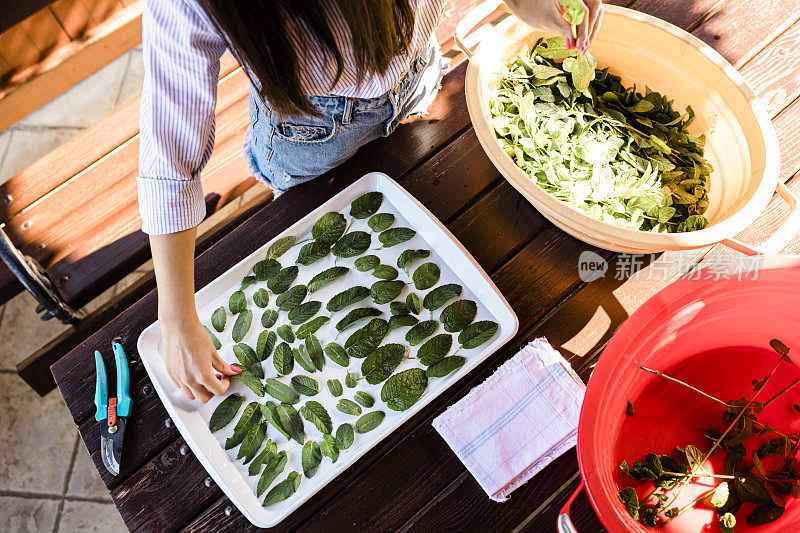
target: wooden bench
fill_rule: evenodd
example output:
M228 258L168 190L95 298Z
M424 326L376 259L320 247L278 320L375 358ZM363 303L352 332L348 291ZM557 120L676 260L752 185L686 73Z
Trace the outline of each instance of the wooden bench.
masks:
M14 247L37 262L53 284L56 295L68 306L67 313L80 308L149 259L148 237L140 231L135 179L138 160L138 97L31 165L0 187L0 223ZM238 197L256 183L248 174L241 148L248 123L247 106L248 80L235 60L226 54L222 62L218 89L216 143L214 151L202 175L207 211L210 215ZM151 272L87 316L73 315L72 327L17 364L17 373L40 394L48 393L55 386L49 366L156 286ZM99 50L110 46L109 61L138 43L131 31L140 39L142 0L127 0L127 6L115 12L109 20L91 30L103 35L88 39ZM201 253L271 200L271 193L266 189L198 239L196 253ZM460 15L478 2L474 0L453 0L436 34L447 56L458 59L452 40L452 30ZM57 78L59 91L63 89L65 75L73 83L80 78L70 77L73 71L66 63L78 63L82 77L97 69L84 67L82 61L96 61L96 53L72 57L40 76ZM24 289L14 272L0 262L0 304ZM34 76L7 93L0 92L0 112L10 99L37 92L29 87L40 79ZM108 28L118 27L118 34Z

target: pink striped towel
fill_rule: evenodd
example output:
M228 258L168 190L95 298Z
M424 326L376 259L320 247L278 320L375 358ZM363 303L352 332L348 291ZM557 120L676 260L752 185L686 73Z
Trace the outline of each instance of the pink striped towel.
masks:
M530 343L498 369L494 374L435 419L433 425L493 501L506 501L511 492L532 477L560 455L576 445L578 420L585 387L582 381L558 352L554 350L543 337Z

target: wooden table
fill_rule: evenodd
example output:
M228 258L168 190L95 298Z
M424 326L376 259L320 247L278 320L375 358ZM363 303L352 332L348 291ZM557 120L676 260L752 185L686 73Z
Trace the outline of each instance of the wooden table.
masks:
M519 335L474 371L465 376L286 519L276 530L328 531L449 530L554 532L557 511L580 481L574 450L562 456L514 493L507 504L492 503L431 426L431 419L467 392L534 337L544 336L568 358L584 380L589 378L593 365L610 336L638 305L680 275L728 254L718 247L681 254L641 257L633 264L608 251L593 249L612 263L607 277L587 284L578 279L578 255L591 247L566 235L544 219L498 173L485 156L471 127L464 104L464 64L450 72L428 118L403 125L390 137L365 146L355 157L325 176L285 193L200 256L196 263L196 287L203 286L368 171L380 170L394 177L448 226L491 276L520 317ZM139 333L156 318L156 293L149 293L51 368L87 447L127 526L134 531L249 531L254 529L211 481L168 418L134 350ZM800 190L800 135L796 126L800 110L800 0L777 2L769 0L637 0L630 7L659 16L685 28L717 49L743 73L773 115L783 151L782 177L794 191ZM111 478L100 462L98 426L93 419L94 348L106 349L119 336L131 360L134 412L127 431L120 476ZM774 201L767 212L741 238L758 241L781 220L786 208ZM573 518L580 532L603 531L584 495L573 506ZM800 238L786 249L797 254Z

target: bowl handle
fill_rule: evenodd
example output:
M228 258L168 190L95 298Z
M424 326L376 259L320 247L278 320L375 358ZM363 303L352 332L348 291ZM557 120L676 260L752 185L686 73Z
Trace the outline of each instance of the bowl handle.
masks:
M800 231L800 202L784 183L779 181L776 188L777 194L788 204L790 211L783 223L769 239L760 246L753 246L733 238L720 241L725 245L735 250L748 255L775 254L781 251Z
M476 6L471 10L459 21L454 30L454 40L458 47L468 59L471 59L473 54L469 47L464 41L465 36L473 30L485 18L505 4L500 0L486 0Z
M571 505L579 494L584 488L584 483L582 480L581 482L564 505L559 513L557 520L558 533L578 533L570 518L569 515Z

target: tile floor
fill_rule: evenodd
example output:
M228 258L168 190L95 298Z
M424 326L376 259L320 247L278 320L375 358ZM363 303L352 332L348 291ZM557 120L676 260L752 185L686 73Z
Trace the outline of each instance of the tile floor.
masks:
M0 531L19 532L96 532L111 533L127 530L118 514L87 453L59 393L54 391L42 399L18 378L14 370L16 363L59 333L65 327L54 321L42 322L34 312L34 300L26 292L0 307ZM30 115L0 133L0 184L34 161L139 93L143 76L141 50L137 47ZM89 307L97 306L146 271L146 265L95 300Z

